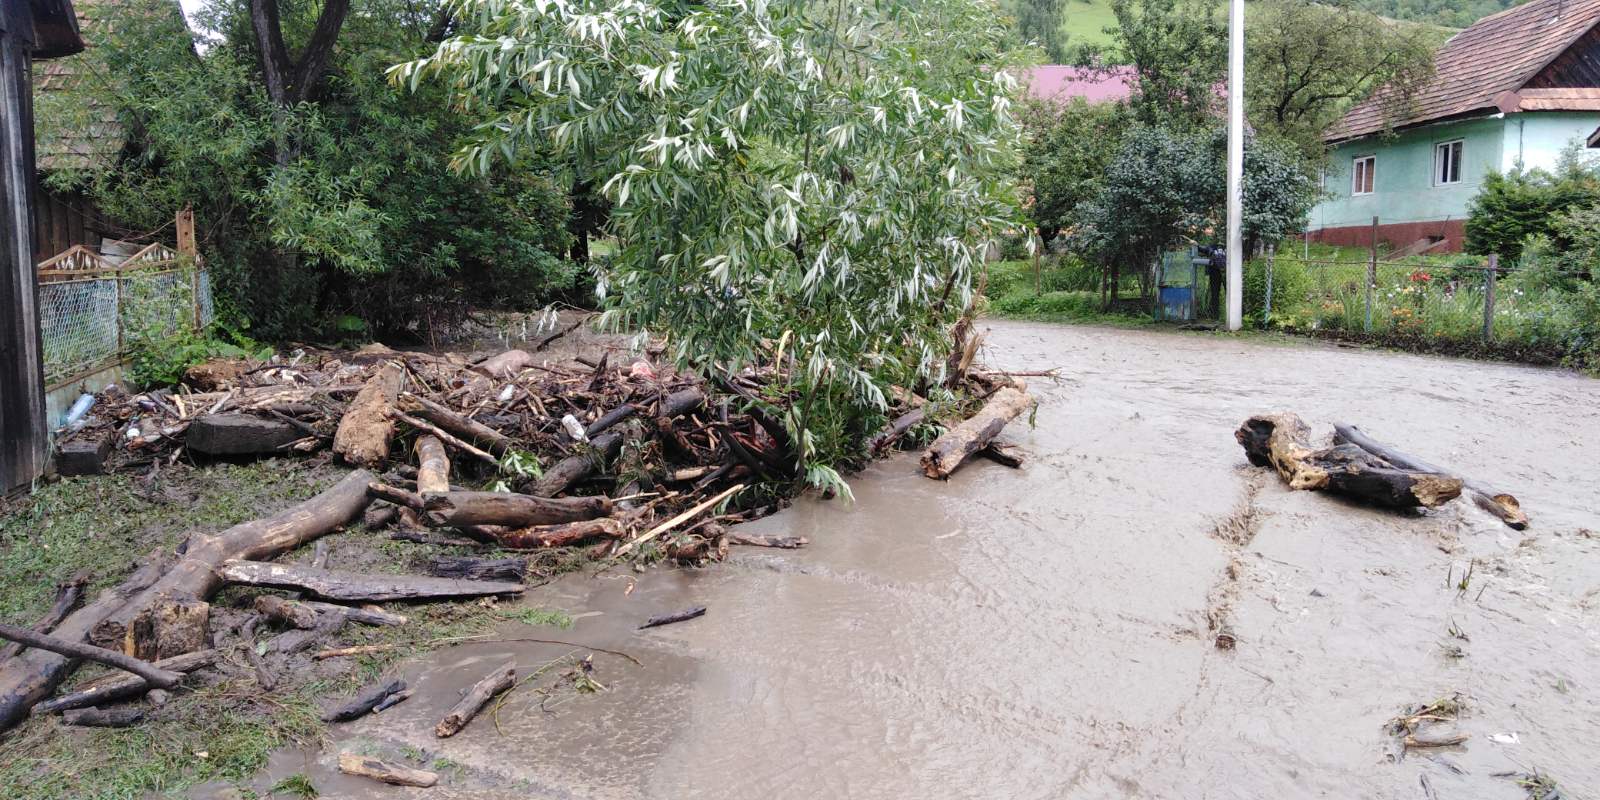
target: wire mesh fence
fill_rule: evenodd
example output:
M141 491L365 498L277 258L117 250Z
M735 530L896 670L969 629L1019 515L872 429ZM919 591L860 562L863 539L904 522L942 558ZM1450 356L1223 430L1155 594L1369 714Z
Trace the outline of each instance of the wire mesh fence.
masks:
M161 245L153 245L118 265L84 248L76 248L41 264L39 295L41 337L46 385L57 386L126 358L136 343L166 339L184 330L196 330L212 322L214 310L209 273Z

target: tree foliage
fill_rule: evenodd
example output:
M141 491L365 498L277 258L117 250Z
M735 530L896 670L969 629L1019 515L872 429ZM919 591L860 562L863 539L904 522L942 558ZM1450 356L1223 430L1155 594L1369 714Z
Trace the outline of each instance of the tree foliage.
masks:
M1327 3L1310 0L1256 0L1247 12L1246 101L1249 118L1255 129L1297 142L1308 155L1321 152L1321 133L1349 107L1383 86L1383 102L1398 113L1433 75L1433 51L1443 37L1428 26L1400 24L1379 17L1350 0Z
M1136 119L1144 124L1187 129L1208 126L1225 100L1218 88L1225 84L1228 32L1223 6L1208 0L1112 0L1117 23L1113 44L1107 49L1083 48L1079 57L1086 61L1130 65L1136 70L1137 90L1130 104Z
M1558 225L1564 213L1587 208L1600 202L1600 173L1573 148L1568 148L1554 170L1515 170L1505 173L1494 172L1487 175L1471 203L1465 226L1465 250L1478 254L1498 254L1508 262L1518 259L1528 238L1534 236L1547 237L1558 252L1574 247L1574 227Z
M1017 28L1023 40L1037 44L1051 63L1063 63L1067 58L1067 41L1062 29L1062 0L1017 0L1015 11Z
M266 337L332 336L339 318L360 318L371 333L426 336L430 322L449 322L466 303L525 306L574 291L582 282L581 269L562 260L569 241L565 167L536 152L487 176L461 176L447 168L449 157L469 126L449 110L443 90L408 93L387 84L384 68L432 48L424 39L440 7L391 0L357 0L317 81L293 83L305 99L276 104L264 85L257 48L244 5L218 1L200 10L205 25L219 35L200 53L171 3L150 2L151 14L128 13L121 5L116 25L90 27L92 71L74 91L47 94L40 102L39 123L44 132L82 127L100 109L111 109L129 138L126 150L112 166L57 172L50 177L56 185L86 189L108 215L137 230L162 229L185 204L194 207L203 252L216 276L223 306ZM284 3L281 22L288 52L301 52L319 17L313 7Z
M1129 116L1126 106L1116 103L1090 104L1077 97L1066 103L1029 101L1021 113L1028 140L1022 170L1024 185L1031 189L1029 212L1041 241L1047 245L1060 230L1071 225L1073 207L1097 193L1103 176L1118 150Z
M797 399L787 420L807 465L840 464L882 416L886 384L910 385L935 373L948 346L948 324L968 301L985 246L1019 219L1011 179L1017 130L1010 109L1013 86L998 49L1005 33L993 6L969 0L835 2L719 0L703 4L586 0L475 0L464 5L479 32L446 40L431 57L397 67L394 76L418 87L430 75L448 84L461 111L487 119L457 161L481 172L551 141L560 153L582 157L613 204L610 225L620 244L602 285L611 298L605 320L622 328L668 336L677 361L708 373L727 373L758 362L792 363L787 390Z

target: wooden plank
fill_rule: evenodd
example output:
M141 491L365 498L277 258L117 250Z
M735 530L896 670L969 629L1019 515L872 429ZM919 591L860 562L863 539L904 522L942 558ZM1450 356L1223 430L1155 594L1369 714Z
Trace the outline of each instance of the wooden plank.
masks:
M48 444L42 355L38 317L34 251L33 210L36 172L33 139L32 88L29 82L29 45L24 38L32 33L28 3L1 3L0 36L0 496L29 486L43 474L48 456Z

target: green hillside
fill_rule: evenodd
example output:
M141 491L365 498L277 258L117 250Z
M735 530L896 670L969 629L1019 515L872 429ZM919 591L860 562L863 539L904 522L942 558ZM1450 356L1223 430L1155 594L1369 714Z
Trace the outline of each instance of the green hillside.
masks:
M1371 11L1394 19L1453 29L1464 28L1477 19L1518 4L1522 0L1362 0L1361 5ZM1109 44L1112 37L1104 31L1117 25L1112 9L1112 0L1062 0L1063 19L1062 30L1068 34L1067 45L1071 47L1082 44Z

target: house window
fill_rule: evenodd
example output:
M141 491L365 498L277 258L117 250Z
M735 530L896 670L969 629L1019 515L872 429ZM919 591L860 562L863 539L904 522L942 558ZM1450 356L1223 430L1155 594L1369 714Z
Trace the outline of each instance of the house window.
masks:
M1353 162L1352 186L1351 195L1360 195L1371 194L1374 190L1375 156L1356 157Z
M1461 161L1464 143L1460 140L1437 144L1435 151L1434 185L1439 186L1459 183L1461 179Z

